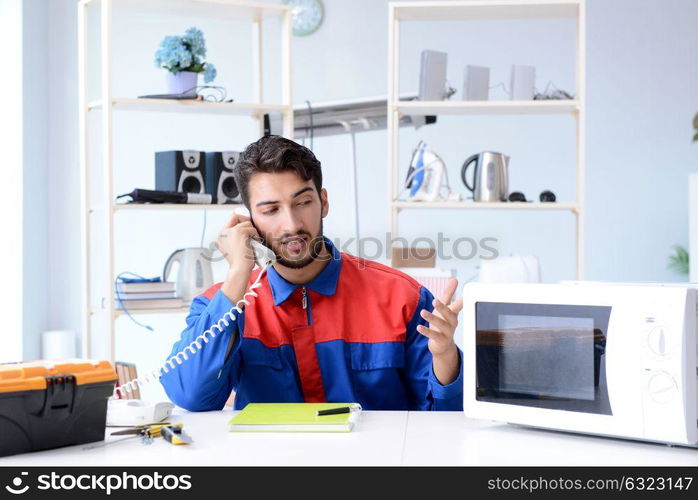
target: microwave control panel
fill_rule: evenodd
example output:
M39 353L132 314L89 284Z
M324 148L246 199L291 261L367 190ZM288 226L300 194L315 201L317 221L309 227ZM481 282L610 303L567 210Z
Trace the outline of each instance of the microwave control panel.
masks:
M690 341L695 342L695 331L698 320L698 308L696 301L696 290L682 287L655 287L643 288L643 312L644 320L642 340L642 375L645 437L654 440L672 442L684 442L696 438L696 428L692 426L692 422L696 422L696 405L698 401L698 390L693 374L696 369L696 348L688 348L693 355L693 366L687 371L684 342ZM696 401L689 400L696 393ZM686 426L691 421L691 427Z

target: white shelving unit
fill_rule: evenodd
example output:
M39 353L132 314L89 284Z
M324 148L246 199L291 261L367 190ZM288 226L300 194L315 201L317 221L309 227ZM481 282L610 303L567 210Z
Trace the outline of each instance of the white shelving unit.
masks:
M204 101L183 101L156 99L112 98L112 109L119 111L168 112L181 113L196 113L205 114L250 116L256 118L265 113L284 112L287 108L283 105L244 103L235 102L229 103L223 103ZM95 101L88 104L88 110L100 109L103 101Z
M410 115L441 115L472 114L505 114L509 115L518 114L564 114L575 113L578 109L579 105L577 100L569 100L567 101L486 101L482 102L474 101L450 101L428 102L419 101L399 102L397 108L401 114Z
M232 210L234 205L130 205L116 204L113 188L114 171L113 148L113 121L115 112L152 112L195 113L217 115L248 116L258 120L260 136L263 132L263 113L280 112L283 117L283 136L293 138L293 116L291 78L291 9L285 5L234 0L79 0L78 5L79 96L80 140L82 261L83 265L82 298L83 317L82 332L82 356L92 357L92 319L95 314L106 314L104 336L106 357L113 362L115 358L115 321L124 313L115 308L114 285L115 274L114 263L114 227L118 222L117 212L144 211L162 212L190 210ZM213 18L221 20L249 21L252 25L253 46L255 50L253 76L256 102L246 103L239 102L223 103L200 101L173 101L114 96L112 91L112 14L114 8L127 10L130 15L175 14L190 18ZM263 103L263 51L262 22L273 17L281 20L281 103ZM94 6L99 6L101 50L101 98L88 103L87 77L89 73L87 53L88 49L88 21L90 14L94 15ZM90 163L88 152L89 143L88 116L96 112L101 113L100 122L101 161L96 165ZM104 288L101 292L103 308L93 308L92 299L93 267L100 258L106 270ZM105 231L105 256L92 256L90 243L93 224L99 224ZM91 206L91 177L101 171L103 206ZM187 313L187 308L130 311L131 315Z
M123 211L131 212L138 211L143 211L147 212L158 211L212 211L210 210L231 212L236 208L244 206L240 204L198 204L194 205L180 204L114 204L112 208L114 212Z
M485 0L481 1L453 1L393 2L389 3L388 48L388 172L389 230L393 238L398 236L399 213L404 210L445 209L505 210L522 211L569 211L574 215L576 226L576 279L583 279L583 251L585 155L585 4L584 0ZM399 152L399 120L401 115L514 115L518 114L537 115L569 114L576 120L576 198L575 202L549 203L490 203L461 201L457 202L407 202L397 201L398 192ZM444 101L435 102L415 101L399 102L399 59L400 21L435 21L519 19L547 19L551 18L571 18L576 20L576 96L575 100L539 101Z
M134 315L147 314L151 315L164 314L185 314L189 312L189 306L185 306L178 308L160 308L156 309L136 310L130 310L128 314ZM115 316L116 318L120 317L126 314L123 310L115 310Z

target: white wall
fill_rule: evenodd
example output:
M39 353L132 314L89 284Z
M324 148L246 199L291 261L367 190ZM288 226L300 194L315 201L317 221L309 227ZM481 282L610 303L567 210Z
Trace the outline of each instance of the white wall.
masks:
M48 51L47 70L48 148L50 152L48 159L48 213L46 217L48 224L48 258L49 262L47 318L48 327L58 329L72 329L79 333L81 326L80 297L80 189L78 144L77 63L77 2L70 0L47 0L47 15L51 21L47 26Z
M13 0L0 0L0 46L5 48L5 56L3 60L3 75L0 79L0 95L6 96L0 102L0 149L3 153L4 176L3 183L4 194L0 199L0 229L5 240L0 249L0 257L6 264L3 268L3 278L4 284L0 299L2 305L3 331L0 337L2 344L0 351L0 362L17 361L22 358L22 253L23 247L22 234L22 214L19 208L22 202L22 164L23 159L22 138L22 15L21 4Z
M50 55L48 41L48 0L23 0L23 93L24 201L23 205L24 231L24 242L23 257L24 261L23 282L24 307L23 312L23 359L35 359L40 357L40 333L48 328L48 311L51 275L49 268L49 252L52 245L49 233L49 179L57 156L49 145L49 122L46 117L51 115L49 92L48 60Z
M698 150L692 142L692 118L698 110L698 32L695 28L698 17L698 2L689 0L651 1L589 1L588 66L588 220L587 227L588 277L595 279L674 281L680 278L667 268L667 257L673 244L688 246L688 229L687 188L688 174L698 169Z
M587 0L587 168L586 279L677 281L665 265L672 244L687 244L686 175L694 169L696 150L691 144L691 118L698 109L698 65L696 60L698 4L691 0ZM51 164L49 203L51 327L79 329L79 256L75 2L71 0L50 1L49 52L49 145L56 158ZM401 131L401 164L405 166L411 149L421 137L431 142L448 164L452 186L465 195L459 179L460 164L469 154L486 149L499 149L512 155L511 186L533 198L544 189L553 189L562 201L573 198L574 128L570 117L442 117L436 126ZM543 20L531 23L514 21L405 25L401 82L403 91L415 90L419 51L425 47L449 51L449 80L461 91L463 66L467 63L491 65L494 81L506 80L510 63L535 64L541 88L550 79L562 88L573 89L574 28L570 21ZM386 90L387 0L325 0L326 20L321 30L308 38L294 38L294 99L297 103L384 94ZM219 66L221 84L239 101L251 96L249 69L249 33L241 26L230 27L217 20L203 22L170 18L132 18L128 28L117 12L115 33L114 93L129 95L163 91L164 73L152 67L152 55L161 37L195 24L206 32L212 61ZM498 237L500 253L532 253L540 255L546 282L574 277L574 218L568 213L526 214L445 211L404 214L400 222L406 236L432 235L441 230L449 236ZM117 114L115 150L117 193L152 185L152 151L173 148L240 148L255 137L253 124L242 120ZM174 213L163 216L118 214L117 269L156 275L171 249L199 244L203 215ZM364 235L382 237L387 228L386 181L386 134L382 131L358 135L361 217ZM316 139L315 152L322 161L332 208L325 229L330 236L349 237L352 230L351 202L345 181L349 162L349 137ZM120 319L118 345L142 344L165 353L183 325L183 318L146 318L157 330L152 336ZM225 215L210 213L206 241L213 239ZM475 261L457 264L461 279L473 274ZM278 56L272 56L266 65L268 81L278 81L273 71ZM266 47L276 46L272 36ZM150 366L148 359L135 361Z

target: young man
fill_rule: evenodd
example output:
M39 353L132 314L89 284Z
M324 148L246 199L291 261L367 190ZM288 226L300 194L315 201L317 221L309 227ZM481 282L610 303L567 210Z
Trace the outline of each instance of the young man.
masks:
M441 302L411 278L397 270L338 251L323 235L322 220L329 211L328 193L322 186L321 164L310 150L280 136L265 136L247 147L236 166L235 179L251 218L234 214L219 234L217 245L230 266L225 281L214 285L193 301L185 330L173 348L171 357L220 320L242 297L258 275L249 238L259 240L274 251L278 260L262 279L255 299L218 335L180 365L161 376L162 385L174 403L191 411L221 410L233 390L235 394L234 407L240 409L250 402L358 402L366 410L462 410L462 356L453 339L462 300L450 303L458 282L454 279Z

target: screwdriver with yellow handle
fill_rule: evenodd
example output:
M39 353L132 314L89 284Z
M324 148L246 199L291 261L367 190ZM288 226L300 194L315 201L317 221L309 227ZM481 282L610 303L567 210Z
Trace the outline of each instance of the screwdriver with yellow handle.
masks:
M119 431L113 432L112 431L111 436L126 435L134 435L146 437L161 437L162 428L172 424L166 423L163 424L159 424L140 426ZM183 424L175 424L180 426Z
M152 442L154 438L162 436L167 441L175 445L189 444L193 442L192 438L183 431L183 424L179 423L175 424L165 423L163 424L145 425L113 432L109 435L114 436L129 436L123 439L135 437L141 437L144 443L148 444ZM96 444L85 447L84 449L90 449L104 446L122 441L123 440L115 440Z
M183 431L183 424L173 424L171 425L164 425L160 430L162 437L169 442L175 445L191 444L193 442L192 438Z

